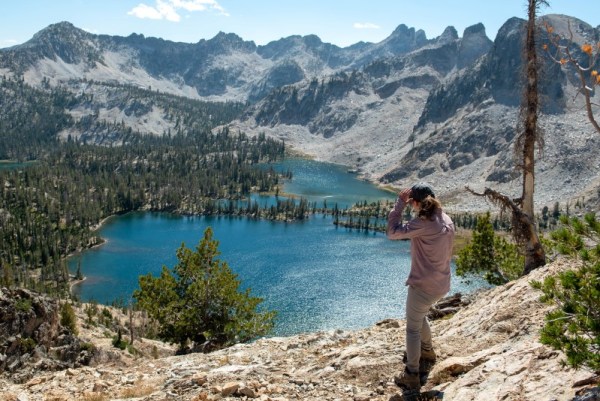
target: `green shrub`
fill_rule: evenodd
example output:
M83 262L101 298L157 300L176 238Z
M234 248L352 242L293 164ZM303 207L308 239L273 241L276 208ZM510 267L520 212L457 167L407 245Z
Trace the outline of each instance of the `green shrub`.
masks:
M28 353L32 352L35 348L37 344L35 340L31 338L27 337L28 338L21 338L19 341L20 348L22 353Z
M62 304L60 310L60 324L64 327L71 331L74 335L78 335L78 331L76 321L77 320L74 309L70 303L66 302L66 303Z
M459 251L456 261L456 273L460 276L466 276L470 274L477 274L483 276L489 284L499 285L518 278L523 274L524 262L524 258L515 244L509 242L504 238L495 234L491 221L489 212L478 218L471 242Z
M98 305L96 301L92 301L85 306L84 310L86 314L87 318L86 322L91 325L95 326L96 325L94 322L93 318L98 315Z
M143 354L142 352L129 343L127 343L126 348L128 352L132 355L137 356L142 356Z
M587 214L582 222L579 218L561 218L561 227L550 235L555 249L559 252L579 259L581 263L580 267L547 277L541 282L531 281L533 287L542 291L541 302L556 304L558 308L550 312L546 317L546 322L541 332L540 341L564 352L567 358L566 364L575 368L585 366L600 373L600 246L598 242L600 235L600 225L593 214Z
M81 345L81 350L83 350L91 352L95 352L97 348L93 343L87 342L82 342Z
M127 341L123 340L122 338L122 334L121 329L119 329L116 337L114 337L112 342L113 346L122 350L124 350L126 349L128 344Z
M212 230L209 226L195 251L186 248L184 243L177 251L178 264L171 270L164 266L159 277L154 277L149 274L139 278L140 289L135 291L133 295L142 310L146 310L149 316L157 320L159 324L159 338L178 344L181 350L185 349L187 342L192 341L197 345L208 342L217 347L250 340L270 332L273 326L275 312L256 310L263 299L250 296L250 288L242 292L238 291L240 281L225 262L219 260L218 242L212 239Z
M30 311L32 308L32 304L30 299L24 299L20 298L15 301L15 308L17 311L26 313Z

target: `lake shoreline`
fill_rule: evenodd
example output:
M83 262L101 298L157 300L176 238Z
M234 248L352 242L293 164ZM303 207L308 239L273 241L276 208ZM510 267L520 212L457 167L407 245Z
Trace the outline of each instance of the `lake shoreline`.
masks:
M75 286L80 284L87 280L87 276L86 278L85 276L80 279L74 279L69 281L69 292L72 296L73 292L73 289Z
M380 223L386 219L396 195L348 173L343 166L302 159L273 164L273 169L279 172L292 171L292 180L280 180L280 198L254 193L241 202L243 214L204 215L194 218L189 214L171 210L163 212L144 210L115 216L114 220L103 219L96 227L98 234L108 239L104 246L85 256L82 272L89 279L73 288L81 301L92 300L108 304L117 299L128 299L139 284L139 275L159 275L163 266L171 268L177 264L176 251L184 242L190 250L201 238L202 233L209 225L219 243L220 258L229 265L242 282L242 286L264 300L264 309L279 311L274 335L280 336L337 328L356 329L390 317L403 315L405 283L410 266L409 244L402 241L388 241L384 232L335 226L334 221L352 217L356 221L360 216L360 206L379 211ZM305 219L278 224L269 219L246 214L246 208L255 202L268 209L280 202L285 206L291 196L304 198L309 206ZM468 283L455 276L452 281L454 292L468 293L480 285L478 279ZM329 210L326 215L319 212L325 200Z

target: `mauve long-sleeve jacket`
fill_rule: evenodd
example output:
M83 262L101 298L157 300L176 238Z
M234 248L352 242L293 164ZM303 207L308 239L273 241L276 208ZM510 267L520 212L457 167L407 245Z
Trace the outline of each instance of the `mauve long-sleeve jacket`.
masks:
M431 220L417 217L402 225L401 219L406 203L399 198L388 217L387 232L387 237L392 240L411 239L411 269L406 284L419 289L430 295L445 295L450 289L450 282L451 272L450 267L455 229L454 222L439 208Z

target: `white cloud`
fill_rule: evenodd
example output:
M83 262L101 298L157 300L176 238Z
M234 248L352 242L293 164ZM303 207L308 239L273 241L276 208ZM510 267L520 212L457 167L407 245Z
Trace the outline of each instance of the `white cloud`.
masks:
M366 22L368 23L358 23L358 22L353 24L353 27L357 29L380 29L380 26L376 25L377 24Z
M210 10L215 11L224 16L230 16L216 0L155 0L154 6L141 3L127 13L141 19L154 19L159 20L164 19L173 22L179 22L181 19L180 10L191 12L200 12Z
M144 4L140 4L128 12L128 15L132 15L138 18L143 19L162 19L163 17L158 10L154 8Z
M199 1L179 0L172 0L173 6L184 9L188 11L204 11L207 9L206 4L211 2L204 1Z
M163 17L167 20L173 22L179 22L181 18L179 14L176 11L175 7L169 1L165 2L161 1L162 0L157 0L156 8Z

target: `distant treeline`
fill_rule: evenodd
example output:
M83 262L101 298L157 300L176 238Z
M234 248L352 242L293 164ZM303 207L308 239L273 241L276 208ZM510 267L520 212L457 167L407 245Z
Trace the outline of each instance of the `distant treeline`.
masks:
M164 129L161 135L168 136L186 135L190 133L209 130L229 122L239 116L245 104L238 102L208 102L162 93L157 91L119 84L99 83L87 80L71 81L63 86L51 87L45 79L40 88L35 88L25 83L23 78L0 77L0 160L34 160L53 149L56 143L57 135L62 132L77 132L79 142L108 145L139 141L139 136L146 133L135 130L122 121L101 119L100 109L120 110L125 117L141 118L156 107L162 114L162 119L173 124ZM76 120L69 111L76 110L85 114ZM97 96L98 91L104 96Z
M323 211L334 215L334 225L367 232L381 232L385 233L387 224L387 216L395 204L391 201L380 201L369 203L365 201L355 205L351 208L342 210L336 208ZM566 203L564 211L556 201L552 209L545 206L536 217L538 226L542 232L556 229L561 216L565 215L569 216L575 211L582 211L585 207L584 199L576 201L572 206ZM477 227L477 223L482 214L463 212L465 213L449 213L457 228L472 230ZM495 231L511 231L512 225L509 215L501 214L496 214L491 217L490 221ZM406 208L404 212L404 220L407 221L413 217L411 208Z
M0 77L0 160L35 160L42 154L49 151L57 143L56 136L60 131L69 127L75 123L74 118L65 111L76 103L76 98L66 90L56 89L49 91L38 90L24 83L23 79L11 79Z

